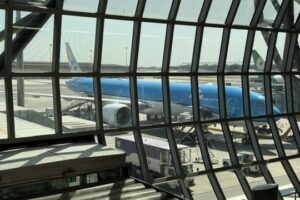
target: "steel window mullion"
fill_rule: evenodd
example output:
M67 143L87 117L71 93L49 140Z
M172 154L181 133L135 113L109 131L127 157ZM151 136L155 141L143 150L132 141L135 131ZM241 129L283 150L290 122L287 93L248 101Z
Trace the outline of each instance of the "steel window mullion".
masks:
M297 175L291 165L288 161L288 160L284 159L286 160L282 160L281 162L290 180L293 185L294 189L295 187L295 191L299 196L300 190L300 183L298 179Z
M237 11L241 0L233 0L228 14L226 19L225 22L226 25L231 25L233 22Z
M140 165L142 170L144 180L149 183L152 181L151 178L149 171L148 164L142 138L141 133L139 121L139 113L138 100L137 81L136 77L129 77L130 85L131 102L132 126L137 128L133 129L133 134L135 139L136 147L139 158Z
M141 23L140 21L136 21L134 24L132 40L132 45L129 70L132 74L131 73L129 78L130 84L131 102L132 126L136 128L133 131L134 136L136 143L136 147L138 155L141 168L142 169L143 177L145 181L150 183L152 180L149 170L148 165L146 154L143 143L143 141L140 128L139 119L138 93L137 86L137 77L134 73L136 72L137 68L137 62L139 43L140 39ZM142 16L145 5L145 0L139 0L135 15L139 18Z
M167 25L166 35L164 49L162 67L162 72L164 73L168 73L169 71L172 49L173 37L174 32L174 28L175 24L174 23L176 18L180 3L180 0L173 0L169 15L168 20L169 21Z
M212 164L210 158L210 157L207 146L205 142L206 140L204 136L204 132L201 127L202 125L201 118L201 114L199 99L199 88L198 79L197 75L195 75L191 77L192 89L192 97L193 113L194 121L196 121L195 125L195 130L197 137L199 143L200 149L204 163L205 169L208 170L212 170Z
M278 129L274 120L274 118L268 118L268 121L270 128L274 141L276 149L277 149L278 155L281 158L285 158L286 156L283 145L282 145L280 136L278 130Z
M97 75L93 77L94 97L95 109L96 125L96 129L100 131L94 136L97 138L97 142L101 144L106 145L106 142L104 134L103 119L103 111L102 106L103 108L102 98L101 81L101 77L98 76L101 72L102 49L103 44L104 24L104 18L100 15L106 12L105 11L107 6L107 0L100 0L98 8L98 12L99 16L97 17L96 28L95 40L94 51L94 55L93 72Z
M140 40L141 28L141 18L142 18L146 3L146 0L139 0L138 3L135 15L138 19L138 20L134 22L134 26L133 30L131 54L130 61L129 72L131 73L135 73L137 72L137 68L138 56Z
M250 65L252 51L254 40L255 35L255 31L253 30L249 30L247 34L247 39L245 49L243 62L242 67L242 72L244 73L248 73Z
M299 47L297 44L298 44L297 40L298 38L298 34L294 33L293 33L290 40L290 46L288 51L288 55L286 63L285 72L292 72L293 63L295 54L295 52L299 52ZM297 49L298 51L296 51Z
M287 64L289 53L290 48L291 48L293 35L291 34L286 34L285 41L284 49L283 54L282 63L281 61L282 65L280 71L281 72L287 72Z
M62 135L63 131L62 123L62 119L60 91L60 76L59 72L60 58L60 50L61 36L62 20L62 16L61 12L59 12L55 14L54 21L54 35L53 40L52 69L53 74L54 72L54 77L52 81L53 95L54 114L55 128L56 134L61 135ZM56 8L60 11L62 10L63 2L64 1L59 1L57 2L56 3Z
M255 153L256 160L259 162L264 162L263 156L262 153L260 146L258 142L258 139L255 131L254 128L252 120L245 120L246 125L249 136L249 138L250 138L254 153Z
M263 10L267 1L267 0L256 0L252 2L258 3L257 4L255 10L255 11L251 20L250 25L252 27L258 26L257 25L263 12Z
M270 37L269 40L267 55L266 59L264 72L269 74L271 72L273 59L276 46L277 34L277 32L272 32L269 37ZM265 36L264 37L265 39Z
M198 19L198 23L204 23L206 20L211 6L212 0L205 0L203 3Z
M193 51L192 61L191 72L192 73L194 74L198 72L199 66L201 49L203 36L204 27L200 26L197 26L195 36L194 46Z
M297 17L296 21L294 25L294 29L298 32L300 29L300 12Z
M277 15L273 23L273 28L280 28L280 26L285 15L288 7L291 1L292 0L283 0L283 1L278 11L277 11ZM276 8L274 9L278 10Z
M216 173L208 173L207 175L210 182L213 188L215 194L218 200L225 200L226 198L223 191L217 178L215 174Z
M224 28L223 32L222 39L221 47L219 56L218 67L217 72L222 74L223 75L222 73L224 73L225 69L227 55L229 42L230 37L230 33L231 29L229 28Z
M6 9L5 16L5 44L4 42L5 48L5 53L4 51L5 59L4 65L5 72L4 72L6 76L5 76L4 80L5 84L5 91L6 105L7 127L8 141L14 141L16 137L15 132L14 110L13 97L12 75L12 33L13 15L13 11L10 6L9 9ZM11 0L7 3L11 6Z

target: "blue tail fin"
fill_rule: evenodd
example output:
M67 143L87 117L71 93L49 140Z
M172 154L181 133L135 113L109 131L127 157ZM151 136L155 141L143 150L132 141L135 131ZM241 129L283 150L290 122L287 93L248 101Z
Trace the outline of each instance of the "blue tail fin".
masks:
M66 42L65 44L66 46L66 51L68 59L68 61L71 72L81 72L81 70L77 62L69 44L69 43Z

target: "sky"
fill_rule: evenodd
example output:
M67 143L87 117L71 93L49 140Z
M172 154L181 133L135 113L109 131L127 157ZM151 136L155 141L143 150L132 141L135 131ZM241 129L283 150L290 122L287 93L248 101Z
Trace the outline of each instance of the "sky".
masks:
M78 62L91 62L94 57L94 52L96 25L96 19L88 17L67 16L63 16L62 21L61 48L60 62L66 62L67 60L65 49L65 43L68 42L73 50ZM133 21L115 20L105 19L102 60L102 64L109 64L128 65L130 60L133 26ZM166 28L166 24L154 23L146 23L142 24L138 63L138 67L161 67ZM24 61L38 61L47 62L51 61L53 40L53 29L54 17L52 16L26 48L24 51ZM171 55L171 65L181 65L191 63L196 28L193 26L176 25L174 30L173 47ZM200 57L200 63L217 63L219 55L223 29L206 27L204 31L201 54ZM246 42L247 31L233 29L230 37L227 63L241 63ZM144 17L167 19L172 0L148 0L145 8ZM184 0L181 3L178 13L177 19L185 21L197 21L200 10L202 6L203 0ZM212 23L224 23L227 14L232 0L213 0L208 16L207 22ZM133 16L136 8L137 0L108 0L107 14L129 15ZM95 12L97 8L98 0L66 0L64 6L64 10L71 10L89 12ZM233 24L240 24L245 25L249 24L254 11L253 2L249 0L242 0ZM266 56L267 46L259 31L256 34L253 48L257 49L262 54L262 58ZM269 0L264 10L264 16L268 19L274 20L276 13ZM277 46L282 53L285 34L279 34L277 42ZM4 30L4 11L0 9L0 30ZM4 47L4 42L0 42L0 52L2 52ZM295 6L295 12L300 12L299 6ZM22 17L29 13L21 12Z

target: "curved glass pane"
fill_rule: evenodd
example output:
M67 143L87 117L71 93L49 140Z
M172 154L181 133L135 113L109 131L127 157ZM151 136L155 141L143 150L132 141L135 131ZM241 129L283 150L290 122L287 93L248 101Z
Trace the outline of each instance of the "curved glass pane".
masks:
M243 59L247 36L247 31L243 30L232 29L231 31L228 49L227 54L226 64L225 69L226 72L240 72L242 68Z
M217 28L212 28L206 27L204 30L202 42L202 47L201 47L199 72L216 72L217 70L219 57L221 45L223 29Z
M55 133L54 127L53 108L52 81L50 78L34 77L19 77L13 80L14 104L14 109L15 131L16 138L32 137L46 135L51 135ZM34 93L38 93L35 96Z
M29 40L29 42L22 51L17 51L18 48L13 49L14 54L17 54L15 59L12 63L12 72L28 72L35 73L50 72L52 63L52 48L53 38L54 16L48 15L41 13L30 13L26 12L14 11L14 22L19 24L14 26L15 30L15 34L13 38L13 43L21 46L23 45L22 38L25 35L29 36L33 36L33 40ZM35 24L29 22L24 24L23 20L26 20L30 18L34 20L43 19L44 23Z
M88 0L90 1L82 0L64 0L64 2L63 9L66 10L74 11L85 12L93 13L97 12L98 8L98 5L100 0Z
M136 8L138 0L125 0L127 1L121 0L108 0L107 4L106 13L107 14L117 15L128 16L133 16L135 13Z
M255 9L255 1L251 0L241 0L240 4L235 17L233 24L244 25L249 25L254 13Z
M142 23L140 39L140 43L138 61L138 71L149 72L156 72L161 71L163 56L164 47L166 30L166 25L164 24L152 23L144 23L146 22Z
M277 14L282 2L282 0L275 1L271 0L267 0L262 14L260 20L258 24L258 26L263 27L272 27L274 21L277 15Z
M163 0L165 1L157 0L147 0L146 3L143 15L143 17L148 18L156 18L165 19L168 17L172 3L172 0Z
M229 11L232 1L233 0L213 0L207 17L206 22L209 23L219 23L224 24L225 21Z
M197 21L200 14L201 9L203 4L203 0L190 0L188 1L181 1L179 9L177 15L176 19L182 21Z
M176 25L175 28L174 32L172 50L170 66L170 71L175 72L180 72L184 71L185 72L190 71L192 60L195 32L195 27L191 26L186 26Z
M133 23L132 21L114 20L106 19L104 27L103 45L102 52L102 61L101 68L103 72L125 72L129 70L129 66L131 50Z
M71 72L73 73L88 72L92 71L92 69L94 58L95 33L96 18L72 16L68 16L64 15L62 18L62 27L60 51L60 72Z

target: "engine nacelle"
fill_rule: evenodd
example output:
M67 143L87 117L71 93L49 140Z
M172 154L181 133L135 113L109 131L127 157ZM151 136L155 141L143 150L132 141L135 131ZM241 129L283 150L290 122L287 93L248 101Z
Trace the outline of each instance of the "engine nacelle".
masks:
M127 105L116 103L112 103L114 104L108 104L103 107L103 119L104 123L105 123L112 127L126 127L131 126L131 110Z

